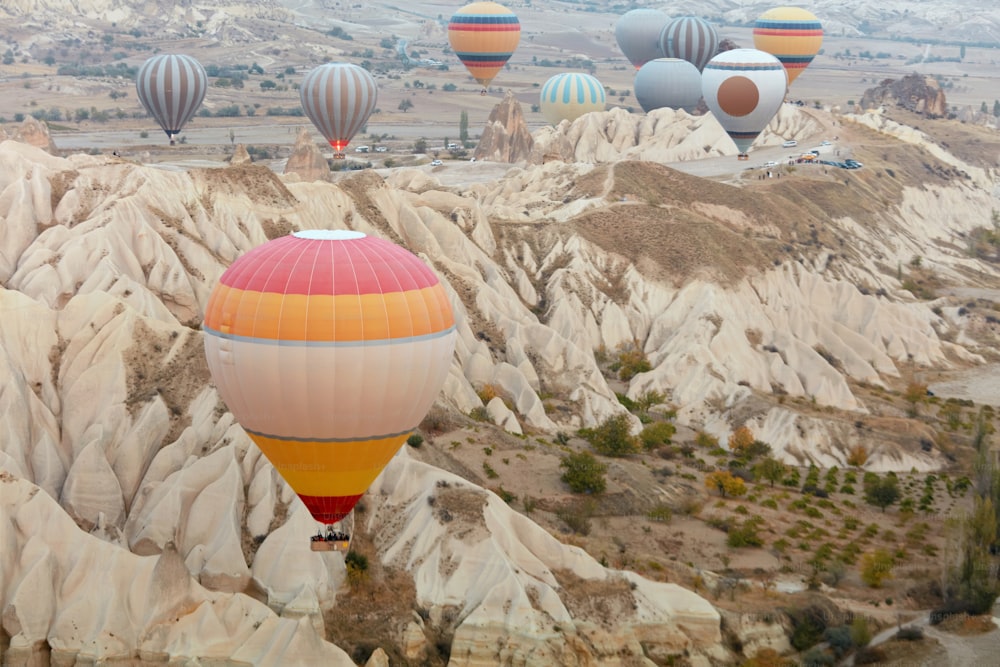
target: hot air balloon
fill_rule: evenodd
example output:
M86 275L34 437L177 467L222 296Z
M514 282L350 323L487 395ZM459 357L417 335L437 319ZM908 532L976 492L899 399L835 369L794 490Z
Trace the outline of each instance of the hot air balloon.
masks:
M466 5L451 17L448 29L449 42L453 50L475 80L484 87L482 94L486 94L486 89L510 58L517 47L520 35L520 24L515 14L499 3L486 1Z
M779 7L766 12L757 19L753 31L754 46L758 49L776 56L786 69L789 85L793 82L811 62L821 47L823 36L822 25L815 15L804 9L797 7Z
M377 103L377 86L371 74L359 66L346 63L328 63L311 70L304 78L299 92L303 111L334 149L334 158L344 159L344 149L353 137L367 122Z
M649 9L635 9L627 12L620 17L615 24L615 35L618 46L626 57L633 65L637 69L647 62L662 56L658 41L662 30L669 20L668 16L659 10Z
M171 146L176 142L174 138L194 115L200 106L205 96L207 88L207 79L205 71L198 61L190 56L179 54L164 54L151 57L141 66L136 79L136 87L139 100L168 136Z
M706 20L696 17L685 16L673 19L663 29L658 38L658 44L663 56L670 58L677 58L685 60L693 64L701 72L710 59L716 55L719 45L719 38L715 27Z
M685 60L674 58L660 58L648 62L639 69L634 82L635 98L646 113L654 109L663 108L683 109L691 113L697 106L702 96L701 75L695 65Z
M541 111L546 120L554 125L564 120L572 121L588 112L604 110L606 105L606 93L601 83L593 76L581 73L562 73L549 78L541 89L540 100Z
M212 379L232 414L318 521L330 525L342 521L432 406L449 371L456 337L453 314L446 293L434 272L414 254L388 241L349 230L309 230L272 240L239 257L223 274L210 295L204 320L205 351Z
M702 73L702 92L707 105L715 117L733 140L740 152L739 159L747 159L747 151L754 140L766 127L782 104L787 86L787 78L782 64L773 55L754 49L736 49L723 52L711 59Z

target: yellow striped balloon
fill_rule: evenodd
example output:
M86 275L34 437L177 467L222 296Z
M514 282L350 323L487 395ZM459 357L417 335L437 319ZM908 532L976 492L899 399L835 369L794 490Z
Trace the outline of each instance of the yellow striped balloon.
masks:
M241 256L224 272L209 299L203 327L208 365L220 395L234 416L318 521L331 525L346 516L434 403L449 371L456 337L453 314L444 288L433 271L412 253L388 241L353 231L316 230L299 232L266 243Z
M520 24L515 14L505 7L495 2L475 2L462 8L451 17L448 29L449 42L452 49L476 81L486 88L511 57L518 45L520 34Z
M754 48L774 55L781 62L787 73L789 86L812 61L820 49L823 37L822 25L815 15L804 9L797 7L779 7L766 12L757 19L753 31Z
M580 73L562 73L549 78L540 91L540 108L544 118L554 126L564 120L573 121L584 114L594 111L604 111L606 104L606 92L600 81L591 75Z

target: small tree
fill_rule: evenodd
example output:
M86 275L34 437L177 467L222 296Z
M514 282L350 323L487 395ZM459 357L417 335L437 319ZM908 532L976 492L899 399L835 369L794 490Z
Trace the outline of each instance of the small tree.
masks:
M400 102L397 108L405 113L414 106L413 102L408 98L403 98Z
M859 443L851 447L848 453L847 463L852 466L860 468L867 462L869 455L869 451L864 445Z
M892 556L889 551L880 548L871 553L867 553L862 556L861 567L861 577L864 582L872 588L880 588L885 580L890 579L894 561Z
M723 497L730 496L737 497L746 494L746 486L742 478L733 475L728 471L722 470L709 473L705 479L705 485L708 489L717 491Z
M910 405L907 412L910 417L916 417L919 413L919 405L925 402L928 388L926 384L915 382L910 382L906 388L903 397Z
M639 451L639 441L630 434L630 420L627 414L620 413L610 417L593 429L585 433L586 438L597 452L607 456L624 457Z
M895 503L900 498L900 491L898 485L898 479L894 476L888 475L882 478L877 478L870 483L865 485L865 489L864 493L866 502L873 505L880 507L884 513L887 507Z
M463 110L460 114L459 135L459 141L464 144L469 138L468 132L469 120L467 111Z
M737 456L742 456L744 451L748 448L754 440L754 436L750 428L744 425L736 429L730 436L728 442L729 448L732 453Z
M577 493L597 494L603 493L606 487L605 474L608 466L598 461L590 452L579 452L569 454L561 459L560 466L564 471L561 477L562 481L567 484L572 492Z
M754 467L754 473L757 478L767 480L773 489L775 483L781 481L784 477L787 470L785 464L772 457L766 457Z
M676 427L670 422L661 421L646 425L639 437L643 447L647 450L655 449L662 446L671 444L671 440L676 431Z

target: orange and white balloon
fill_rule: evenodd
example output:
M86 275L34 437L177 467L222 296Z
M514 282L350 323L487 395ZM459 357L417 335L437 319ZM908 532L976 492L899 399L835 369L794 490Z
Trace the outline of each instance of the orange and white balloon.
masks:
M209 299L203 327L207 362L221 398L242 426L319 522L332 524L344 518L434 404L450 368L456 338L454 317L444 288L431 268L409 251L386 240L352 231L302 231L271 241L241 256L224 272Z

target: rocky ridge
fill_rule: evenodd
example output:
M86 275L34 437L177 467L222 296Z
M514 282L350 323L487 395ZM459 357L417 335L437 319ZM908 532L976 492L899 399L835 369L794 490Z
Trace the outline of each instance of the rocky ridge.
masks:
M945 278L961 281L974 269L981 283L999 280L997 268L963 254L953 241L985 223L996 206L996 171L923 156L971 176L952 180L915 172L902 184L872 165L849 181L771 183L733 188L638 160L609 164L527 164L511 168L501 181L449 188L421 170L398 169L385 179L370 172L338 177L334 183L280 177L254 164L175 172L99 156L56 157L20 142L0 142L0 214L7 224L0 245L0 374L13 379L0 393L0 463L20 490L23 479L38 486L82 529L112 547L150 558L173 549L201 586L232 597L254 589L285 619L305 619L295 632L315 632L344 579L343 560L314 553L288 536L311 532L313 523L228 414L208 383L197 329L209 290L225 266L245 250L294 229L342 226L388 237L423 255L443 278L456 313L460 341L441 403L461 413L486 406L493 421L511 432L572 430L625 412L598 368L595 351L639 342L654 368L627 383L629 397L656 388L678 407L678 422L724 437L746 423L786 461L843 465L847 447L862 438L873 447L870 469L933 470L941 465L940 453L919 451L884 435L854 432L852 422L782 404L760 407L757 397L776 392L861 418L871 413L854 388L897 382L905 365L942 369L980 362L991 346L977 342L990 330L975 313L914 300L892 269L919 255ZM381 537L379 557L412 573L421 603L457 609L453 646L468 664L495 659L498 642L514 655L528 645L546 659L562 659L582 635L591 659L648 642L647 632L667 638L664 651L688 650L710 664L718 661L717 622L698 596L602 569L579 552L559 544L489 493L399 456L372 490L367 530ZM636 587L619 601L638 610L613 629L594 627L599 614L568 598L567 576L604 585L630 579ZM47 625L14 620L38 612L5 596L3 628L13 645L34 651L47 636ZM584 123L575 146L612 146L600 129L621 124L620 114L605 112ZM439 482L461 488L459 509L475 508L465 523L443 521L427 500L450 503ZM4 591L27 596L21 567L4 562ZM205 645L201 636L187 644L156 644L172 657L194 657ZM511 402L484 406L476 391L487 383L500 388ZM22 517L29 489L6 497L4 517ZM844 206L856 190L879 198L876 210ZM469 575L486 569L501 572L488 587L469 586ZM72 596L52 605L68 619L78 603ZM260 664L287 664L281 651L268 653ZM912 134L912 146L947 152ZM407 629L414 648L428 628ZM18 542L2 553L9 559L26 545ZM427 564L453 564L447 575ZM86 641L65 648L87 654ZM811 187L809 204L797 193Z

